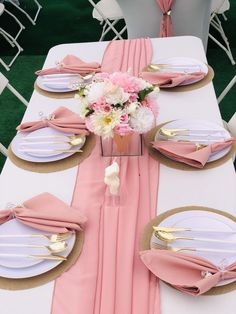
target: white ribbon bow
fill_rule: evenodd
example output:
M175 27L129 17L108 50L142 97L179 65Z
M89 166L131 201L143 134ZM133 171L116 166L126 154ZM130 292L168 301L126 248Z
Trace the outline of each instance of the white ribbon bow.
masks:
M105 168L105 175L104 180L105 184L109 187L110 193L114 195L118 194L119 187L120 183L119 174L119 166L117 162L113 162L111 165Z

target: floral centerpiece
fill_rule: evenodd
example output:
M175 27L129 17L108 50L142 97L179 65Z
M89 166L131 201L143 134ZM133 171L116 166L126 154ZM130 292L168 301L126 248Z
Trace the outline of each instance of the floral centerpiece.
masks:
M91 83L84 87L79 89L77 96L79 99L79 113L81 117L85 119L86 127L92 132L100 136L104 139L121 137L119 138L129 137L134 133L143 134L150 130L155 125L155 118L158 114L157 95L160 89L140 78L132 76L128 73L120 72L115 72L111 74L105 73L99 73L95 75Z

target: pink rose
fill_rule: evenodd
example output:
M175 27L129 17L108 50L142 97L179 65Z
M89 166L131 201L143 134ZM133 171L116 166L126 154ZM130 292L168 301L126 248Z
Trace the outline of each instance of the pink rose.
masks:
M120 118L120 122L123 124L127 124L127 123L129 119L128 114L127 113L123 113Z

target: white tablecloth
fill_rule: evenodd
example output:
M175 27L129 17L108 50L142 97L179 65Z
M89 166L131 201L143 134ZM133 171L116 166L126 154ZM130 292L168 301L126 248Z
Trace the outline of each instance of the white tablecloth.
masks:
M160 165L160 181L157 210L157 214L176 207L191 205L201 205L223 210L236 215L236 179L232 161L228 161L223 165L214 169L198 171L179 171ZM4 208L8 202L19 203L37 194L47 191L70 203L77 172L77 167L57 173L41 174L30 172L20 169L7 160L0 178L0 208ZM158 123L180 118L203 118L213 122L222 123L213 86L211 83L203 88L187 92L169 92L161 91L159 98L160 112L158 119ZM211 296L191 297L181 293L161 283L161 314L223 314L235 314L236 304L236 291L219 296ZM52 300L54 281L37 288L21 291L12 291L0 290L1 314L49 314ZM183 56L196 58L205 62L206 58L201 41L197 37L177 37L152 40L154 49L154 58ZM55 61L60 60L67 54L74 54L86 61L101 61L107 42L97 42L95 43L65 44L53 47L49 52L45 62L44 68L55 66ZM34 91L23 120L25 121L37 119L40 111L48 114L60 106L65 106L75 111L77 110L77 99L54 99L45 97Z

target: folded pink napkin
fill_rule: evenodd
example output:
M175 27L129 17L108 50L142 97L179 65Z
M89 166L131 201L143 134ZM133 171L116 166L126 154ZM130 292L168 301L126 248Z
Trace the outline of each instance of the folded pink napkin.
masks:
M46 75L64 73L84 74L92 72L100 72L100 64L96 62L92 62L88 63L83 61L79 58L73 55L67 55L57 66L52 68L41 70L34 72L38 75Z
M140 73L140 76L144 79L152 84L156 84L162 87L169 88L177 86L188 81L189 80L196 79L200 80L204 78L207 74L203 72L196 72L185 74L186 73L174 72L145 72L145 71Z
M148 269L161 280L171 285L182 292L195 296L202 294L209 290L223 280L230 279L236 279L236 262L226 267L221 269L216 266L206 259L188 254L174 252L166 250L153 249L140 252L141 259Z
M72 111L64 107L60 107L50 115L50 118L44 119L37 121L27 122L23 123L16 128L18 131L25 132L29 132L42 128L46 127L50 127L58 130L62 132L76 134L81 134L88 135L89 133L86 127L84 122L79 116L79 115Z
M78 209L71 207L56 197L51 194L47 193L43 193L25 201L21 206L10 209L4 210L0 210L0 225L11 219L15 218L21 222L33 228L41 230L48 232L57 233L64 233L70 231L77 230L82 230L87 219L82 215Z
M232 143L236 141L236 138L230 138L220 142L214 143L203 148L197 149L197 144L190 142L186 142L164 141L158 141L152 142L153 148L159 151L164 155L172 159L189 165L198 168L203 168L212 153L217 152L232 145Z

